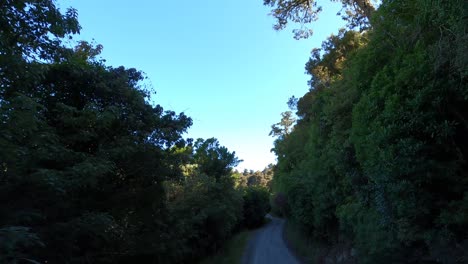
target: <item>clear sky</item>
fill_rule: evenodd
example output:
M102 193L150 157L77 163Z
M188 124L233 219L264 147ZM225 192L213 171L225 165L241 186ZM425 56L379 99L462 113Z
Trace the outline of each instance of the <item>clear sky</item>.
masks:
M186 113L195 122L185 137L198 138L216 137L220 142L244 161L238 168L260 170L270 163L275 163L275 156L269 151L273 146L273 138L268 136L272 124L279 122L280 113L287 110L286 101L292 96L300 97L308 90L307 83L309 76L305 74L305 64L313 48L318 47L325 38L339 29L345 23L336 15L341 5L326 2L319 20L313 25L314 35L306 40L295 40L291 31L298 25L290 25L285 31L277 32L272 29L274 19L268 15L270 8L263 6L263 0L188 1L136 0L132 1L116 0L59 0L58 5L64 10L71 5L78 10L82 32L74 39L94 41L104 46L102 56L110 66L132 67L145 72L157 94L153 98L156 103L169 110Z

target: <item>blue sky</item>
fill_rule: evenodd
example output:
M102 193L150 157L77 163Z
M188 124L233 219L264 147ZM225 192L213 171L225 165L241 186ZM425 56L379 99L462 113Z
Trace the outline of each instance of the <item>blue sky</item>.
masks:
M119 0L59 0L59 6L63 9L72 6L78 10L82 32L74 39L92 41L104 45L102 56L110 66L133 67L145 72L156 94L152 99L166 109L185 113L195 121L186 137L201 138L215 137L244 161L238 168L260 170L270 163L275 163L275 156L269 151L273 146L273 138L268 136L272 124L279 121L280 113L287 110L286 101L292 96L301 97L308 89L304 66L313 48L318 47L325 38L345 24L336 14L341 5L326 2L319 20L313 25L314 35L306 40L295 40L291 31L297 26L292 24L285 31L277 32L272 29L274 19L268 15L270 9L262 5L262 0L189 1L185 0L176 1L146 0L127 1Z

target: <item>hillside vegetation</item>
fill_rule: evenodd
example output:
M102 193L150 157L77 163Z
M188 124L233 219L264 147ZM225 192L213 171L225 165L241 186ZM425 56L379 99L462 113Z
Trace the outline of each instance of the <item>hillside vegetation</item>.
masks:
M467 83L468 55L468 7L466 1L399 0L385 1L372 13L363 27L350 26L324 41L321 49L315 49L306 65L306 72L311 75L309 91L299 99L291 98L289 104L297 116L296 123L291 112L284 113L281 122L273 126L272 134L277 137L274 150L278 158L272 187L278 196L284 196L287 202L278 205L305 236L329 245L350 244L354 258L360 263L466 263L468 259L468 91ZM292 21L307 1L264 1L274 6L275 16ZM342 1L345 6L350 3L367 1Z

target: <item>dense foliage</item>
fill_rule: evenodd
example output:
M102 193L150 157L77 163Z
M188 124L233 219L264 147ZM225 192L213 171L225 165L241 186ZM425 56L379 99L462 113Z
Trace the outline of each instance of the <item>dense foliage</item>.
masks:
M6 1L0 8L0 258L1 263L192 263L217 250L243 223L243 191L237 189L231 170L240 162L234 152L230 152L215 139L186 140L182 137L193 121L183 113L177 114L152 103L151 93L144 84L144 74L134 69L108 67L98 57L103 46L81 42L72 50L61 45L63 38L80 31L76 11L70 8L64 16L51 0L27 1Z
M196 168L188 174L185 181L181 183L175 182L167 182L168 186L168 205L171 221L170 240L167 240L165 245L169 248L168 253L174 254L171 258L171 263L176 262L187 263L199 259L220 249L232 234L233 231L239 230L243 220L243 200L242 193L238 190L233 188L234 184L233 178L226 175L217 180L215 177L202 173Z
M351 241L360 263L466 263L468 259L468 141L468 96L467 77L468 61L467 8L466 1L397 0L383 2L371 18L370 29L363 32L343 31L325 41L321 49L314 50L305 70L311 75L311 90L296 102L298 121L290 133L278 135L274 150L278 157L273 186L276 192L285 192L289 218L299 225L306 235L336 245L344 240Z
M242 188L260 186L265 188L271 191L271 186L273 175L274 165L270 164L265 168L261 171L248 170L246 169L241 173L237 171L232 176L236 179L237 187Z
M243 219L245 227L249 228L253 228L261 226L264 222L265 216L270 210L269 191L265 187L259 186L252 186L245 189L243 197L244 201L243 206L243 213L244 219Z

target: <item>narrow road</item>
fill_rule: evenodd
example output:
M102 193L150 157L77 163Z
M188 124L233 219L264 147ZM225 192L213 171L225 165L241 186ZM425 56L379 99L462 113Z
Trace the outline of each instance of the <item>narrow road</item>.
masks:
M283 231L285 220L268 215L267 217L271 218L272 221L260 229L256 231L248 243L247 249L243 257L242 264L298 264L300 263L288 249L283 239Z

